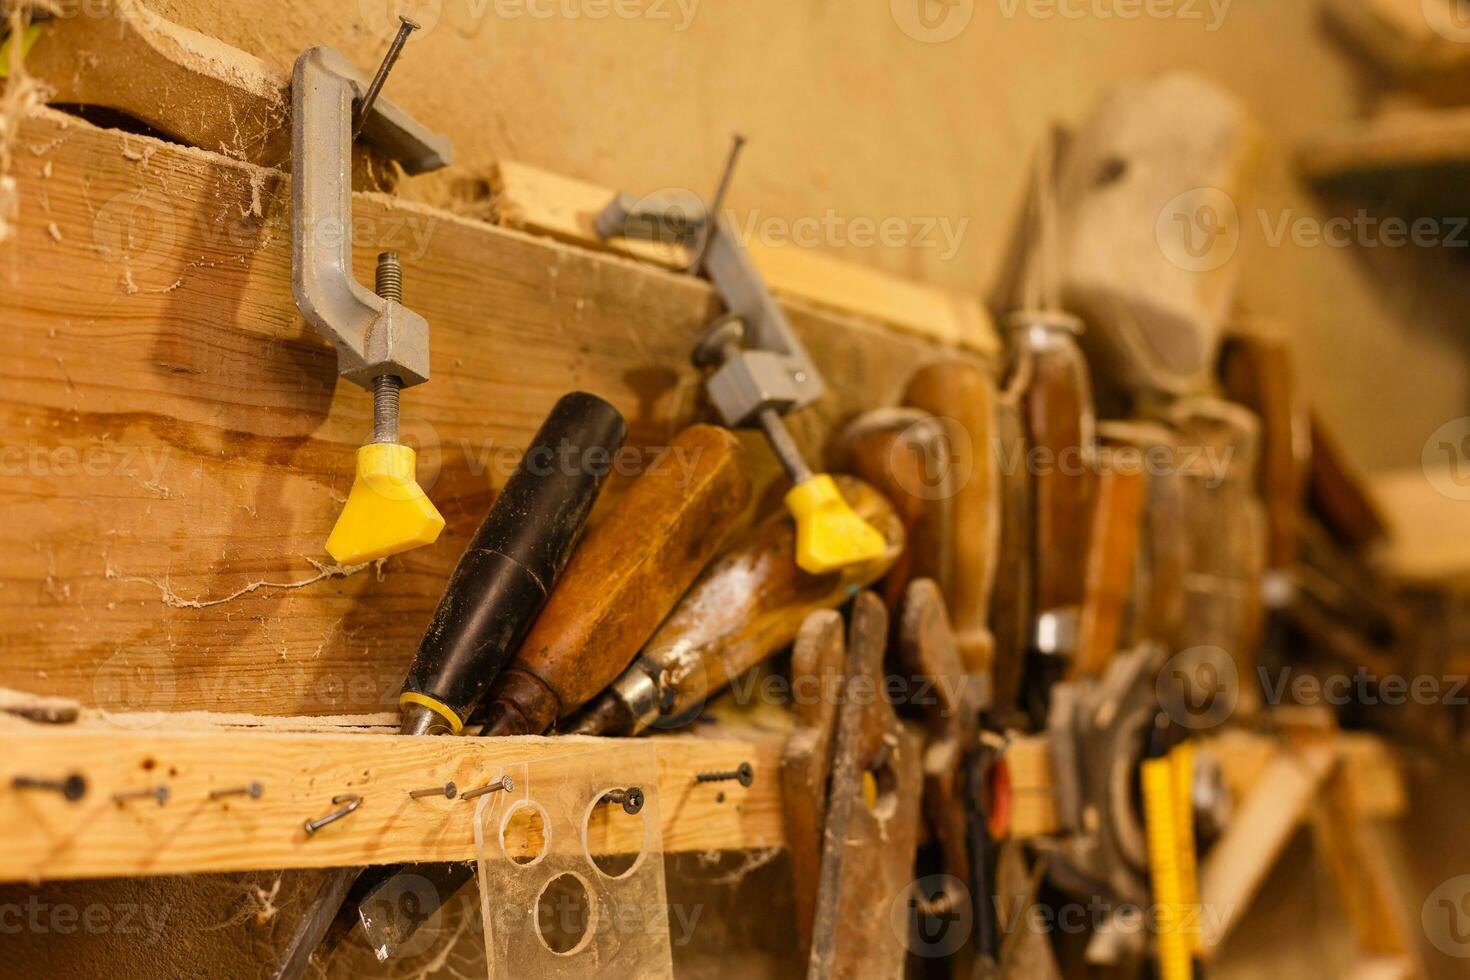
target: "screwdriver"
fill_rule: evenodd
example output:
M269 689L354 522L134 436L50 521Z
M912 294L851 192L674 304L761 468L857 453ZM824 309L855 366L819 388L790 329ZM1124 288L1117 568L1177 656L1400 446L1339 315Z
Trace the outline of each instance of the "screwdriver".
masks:
M811 574L801 569L796 558L797 525L790 513L777 513L742 534L721 557L704 570L628 669L579 714L568 731L574 734L632 736L654 726L675 727L695 716L707 699L725 688L732 680L791 644L805 618L814 610L839 608L858 592L883 576L897 561L906 543L902 522L891 503L878 490L856 478L840 474L833 479L848 506L881 536L885 549L875 558L821 574Z
M562 396L547 417L451 575L401 691L402 734L457 734L505 664L510 660L566 564L610 468L607 463L621 447L628 428L621 414L607 402L582 391ZM363 868L342 868L329 872L280 961L277 980L298 980L333 922Z
M610 467L604 464L619 450L628 429L616 408L596 396L576 391L558 400L453 572L398 698L402 715L401 734L459 734L472 711L510 658L540 611L571 554Z

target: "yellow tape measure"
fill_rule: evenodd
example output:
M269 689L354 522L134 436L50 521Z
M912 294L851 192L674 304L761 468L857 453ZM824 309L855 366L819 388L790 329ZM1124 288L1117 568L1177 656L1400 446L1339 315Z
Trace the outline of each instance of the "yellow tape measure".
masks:
M1192 957L1201 950L1200 918L1193 820L1192 789L1195 747L1186 743L1175 748L1168 756L1143 762L1141 770L1151 880L1156 911L1159 970L1161 980L1192 980Z

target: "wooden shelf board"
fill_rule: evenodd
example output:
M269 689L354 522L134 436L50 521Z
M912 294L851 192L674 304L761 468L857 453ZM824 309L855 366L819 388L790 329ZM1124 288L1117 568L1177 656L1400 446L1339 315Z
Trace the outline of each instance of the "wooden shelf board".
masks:
M466 789L495 780L506 767L526 763L532 781L537 761L607 748L612 740L581 738L430 738L375 734L153 728L133 729L134 719L59 727L6 724L0 774L0 880L71 879L474 859L474 802L408 798L408 791L451 781ZM779 847L785 843L778 777L781 739L665 735L622 743L657 751L664 852L714 851ZM70 804L51 791L13 789L13 776L59 777L74 771L83 774L90 784L84 799ZM308 839L302 821L331 812L334 794L355 793L364 799L358 811ZM753 786L695 784L696 772L731 770L743 760L752 763L757 775ZM114 792L166 784L172 797L164 807L149 799L116 804ZM264 783L262 798L208 799L210 791L255 781ZM616 840L596 841L588 839L593 851L622 849ZM609 788L617 786L616 774L608 772Z

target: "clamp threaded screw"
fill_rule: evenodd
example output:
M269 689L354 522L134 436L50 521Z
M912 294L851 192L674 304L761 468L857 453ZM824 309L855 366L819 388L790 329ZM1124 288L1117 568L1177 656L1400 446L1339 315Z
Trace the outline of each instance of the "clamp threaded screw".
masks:
M382 375L373 379L374 425L372 442L380 444L396 444L399 440L399 423L401 379L393 375ZM402 303L402 268L397 252L383 252L378 257L375 279L375 289L378 296L391 302Z

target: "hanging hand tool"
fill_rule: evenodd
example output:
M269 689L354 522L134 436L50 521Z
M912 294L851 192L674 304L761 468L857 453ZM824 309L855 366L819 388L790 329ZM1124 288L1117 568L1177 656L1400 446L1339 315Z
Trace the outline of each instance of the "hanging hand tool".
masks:
M841 468L877 488L896 508L905 529L905 549L883 582L881 594L891 615L897 615L907 583L918 577L928 577L942 585L950 580L955 546L953 505L958 475L947 466L949 447L943 423L926 413L912 409L881 408L862 414L845 428L832 455Z
M950 626L943 596L933 580L916 578L905 590L899 627L899 654L905 675L927 682L931 693L923 710L928 734L923 753L923 814L941 853L944 873L960 883L963 891L947 892L945 898L952 912L959 902L969 902L970 921L979 921L985 882L974 881L970 839L968 785L972 756L979 751L978 736L981 711L987 705L989 692L983 688L980 677L966 672L960 659L957 638ZM955 950L950 964L952 977L972 977L977 945L967 944Z
M1181 456L1177 433L1158 423L1114 420L1098 423L1099 438L1113 469L1146 472L1130 596L1116 649L1130 649L1149 642L1170 650L1182 649L1178 641L1183 616L1186 570L1188 566L1185 502L1185 478L1179 467Z
M909 936L894 927L893 904L907 900L913 910L914 866L920 827L921 768L919 739L903 727L883 692L883 666L888 634L887 616L881 600L871 592L861 592L854 601L846 650L845 678L840 703L822 841L821 864L807 976L811 980L903 977ZM899 921L906 927L911 919L905 914Z
M1019 716L1024 676L1031 638L1034 603L1034 517L1035 504L1032 481L1026 461L1032 448L1025 425L1025 396L1030 384L1032 361L1024 348L1018 351L1018 366L996 403L995 453L997 458L1000 522L990 620L995 652L992 664L992 715L1000 725L1025 724Z
M518 648L561 576L609 470L605 462L615 456L627 433L626 422L613 406L590 394L575 392L561 398L546 419L453 572L398 698L403 712L402 734L459 733L473 710Z
M429 380L428 323L402 303L402 272L392 252L380 259L376 295L353 277L351 166L355 127L412 175L436 170L450 163L453 148L446 138L430 132L392 103L376 96L407 35L405 30L371 84L341 54L325 46L308 49L296 61L292 84L292 277L294 298L303 316L336 347L340 376L374 393L373 441L357 450L356 476L345 506L326 544L334 560L349 564L371 561L436 541L445 523L415 479L415 451L398 442L399 390Z
M546 601L571 552L600 491L609 460L622 445L627 424L612 405L587 393L575 392L561 398L550 412L453 572L400 694L403 734L458 734ZM361 868L344 868L329 872L313 903L296 930L278 968L277 980L298 980L331 927L333 943L349 932L355 903L347 901L350 888L359 894L395 869L374 869L370 881L359 882Z
M1049 876L1054 884L1069 895L1093 899L1108 898L1118 907L1144 907L1149 900L1148 861L1144 818L1135 794L1138 770L1148 751L1159 710L1155 679L1165 655L1161 648L1149 646L1117 655L1102 678L1059 682L1053 687L1047 728L1056 812L1062 833L1056 838L1035 838L1034 846L1050 857ZM1110 928L1107 934L1128 938L1132 944L1125 950L1096 937L1089 951L1089 960L1142 952L1143 937L1123 928Z
M1045 687L1075 654L1096 491L1094 411L1088 366L1075 341L1083 326L1074 317L1058 312L1021 311L1009 320L1016 340L1029 357L1031 377L1023 402L1032 451L1027 457L1034 497L1034 601L1036 610L1031 644L1036 681L1028 695L1044 705ZM1044 708L1033 704L1033 714L1044 714Z
M512 662L498 677L490 693L485 735L540 734L600 692L626 668L706 564L743 513L750 496L750 484L739 441L725 429L698 424L683 431L673 442L674 457L693 461L689 474L670 466L645 472L632 486L604 521L591 530L572 558L556 590Z
M876 559L886 550L882 535L852 512L830 476L813 472L783 421L784 415L812 404L826 393L822 377L731 226L719 214L743 140L738 136L711 207L692 194L671 194L639 199L620 194L597 216L596 227L602 238L671 229L676 239L692 244L695 254L690 274L707 273L729 312L704 334L693 352L696 365L713 369L705 384L709 399L727 427L760 427L793 484L785 502L797 521L796 551L799 567L813 575Z
M948 577L934 577L943 591L964 667L971 675L991 671L995 652L990 622L1002 533L1002 496L997 439L999 421L995 381L982 369L967 361L949 360L927 365L916 372L907 385L904 404L933 415L945 428L947 456L940 463L953 474L951 566ZM916 568L915 576L927 575L921 568Z
M797 526L788 514L775 514L760 524L703 572L631 666L577 718L570 731L580 735L635 735L656 724L674 727L732 680L792 643L801 624L812 611L842 606L856 591L877 580L894 564L903 548L902 524L888 501L871 487L851 477L839 476L835 480L852 509L871 525L881 529L886 550L876 559L817 576L801 570L793 557Z
M1250 711L1258 702L1255 666L1264 627L1262 580L1269 544L1264 508L1256 492L1255 477L1260 430L1257 416L1237 404L1214 398L1194 397L1178 400L1165 409L1165 419L1176 432L1179 444L1201 462L1181 467L1184 498L1186 572L1183 585L1184 614L1178 639L1182 651L1224 650L1240 682L1238 711Z
M781 779L786 842L792 865L791 875L799 953L804 961L810 954L822 849L822 830L824 825L839 698L845 668L844 621L836 610L817 610L804 620L794 641L791 662L791 690L805 695L792 698L793 728L782 752Z

